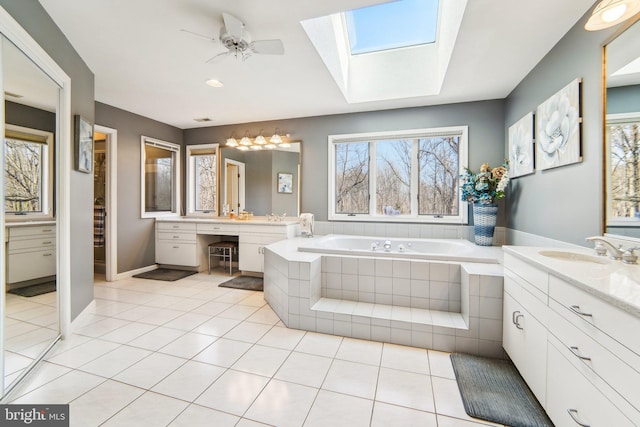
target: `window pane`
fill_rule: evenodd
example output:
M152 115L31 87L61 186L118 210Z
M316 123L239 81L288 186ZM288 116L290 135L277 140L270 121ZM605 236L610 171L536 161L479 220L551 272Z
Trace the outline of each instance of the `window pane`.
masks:
M145 145L145 210L148 212L154 212L173 211L172 198L174 191L174 152L162 148Z
M336 201L336 213L369 213L369 142L359 142L357 143L339 143L335 144Z
M217 173L217 158L213 153L208 155L198 155L194 156L195 190L195 211L207 211L212 212L216 211L217 201L217 183L216 179Z
M419 215L458 215L458 207L459 199L458 195L459 157L459 150L460 136L439 136L433 137L421 138L419 148Z
M45 145L16 139L5 139L5 160L6 164L5 177L6 181L5 196L5 211L10 213L17 212L42 212L42 162L44 158L44 149Z
M412 149L410 140L376 141L376 213L386 215L406 215L411 213L411 157Z
M611 149L611 188L612 216L619 218L640 218L640 122L622 123L608 126Z

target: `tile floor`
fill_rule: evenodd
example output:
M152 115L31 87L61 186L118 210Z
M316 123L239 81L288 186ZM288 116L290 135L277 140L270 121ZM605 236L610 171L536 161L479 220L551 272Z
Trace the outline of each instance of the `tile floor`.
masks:
M70 403L71 426L241 426L367 426L478 427L493 424L477 422L465 414L447 353L295 330L285 328L264 300L263 293L222 288L216 286L229 278L221 273L194 275L176 282L130 279L110 283L98 278L95 283L95 309L78 319L76 333L55 347L45 359L8 398L13 403Z

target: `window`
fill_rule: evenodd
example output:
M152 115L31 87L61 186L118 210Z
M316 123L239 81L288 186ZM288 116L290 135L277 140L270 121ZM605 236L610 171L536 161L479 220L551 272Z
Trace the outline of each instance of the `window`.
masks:
M607 175L608 187L609 211L607 217L607 224L615 226L638 226L640 222L640 113L630 113L628 114L613 114L607 116L606 132L608 157L609 162Z
M186 149L187 163L186 161L187 175L187 213L201 215L217 215L218 197L218 144L205 144L207 145L188 146Z
M425 222L446 223L467 223L466 203L459 201L459 175L467 165L467 126L444 128L329 136L329 220Z
M344 12L350 50L352 55L375 52L390 49L394 49L435 42L438 17L438 0L401 0L388 2ZM385 27L385 31L379 30Z
M6 124L4 145L5 155L5 212L8 214L49 217L53 217L53 145L54 135L49 132L15 126Z
M143 136L141 146L141 170L142 174L141 181L142 185L141 192L142 198L141 203L142 217L154 217L179 214L180 201L179 196L180 187L179 172L180 145L158 140Z

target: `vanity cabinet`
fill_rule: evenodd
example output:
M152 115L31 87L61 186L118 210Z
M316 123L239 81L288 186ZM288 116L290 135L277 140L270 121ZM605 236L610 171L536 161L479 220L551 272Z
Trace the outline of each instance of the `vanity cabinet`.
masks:
M13 224L7 228L7 256L6 281L11 284L48 277L56 275L56 230L55 223L48 225L22 225Z
M161 264L176 265L194 267L199 266L196 235L196 225L191 223L173 222L159 222L156 227L156 263Z
M556 426L640 426L640 340L638 336L640 317L635 316L591 293L586 292L553 271L537 267L534 263L513 255L511 250L505 248L505 289L503 346L526 381Z
M240 270L245 271L264 272L264 248L268 245L287 238L286 234L274 234L272 230L266 230L272 232L268 233L247 233L239 235L239 252L240 250L239 266Z

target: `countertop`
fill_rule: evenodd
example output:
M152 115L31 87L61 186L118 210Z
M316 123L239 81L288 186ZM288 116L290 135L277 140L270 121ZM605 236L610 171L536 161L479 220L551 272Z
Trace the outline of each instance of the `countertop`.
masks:
M543 256L539 251L550 250L559 250L555 248L513 246L503 246L504 252L528 262L542 270L554 275L582 290L595 296L635 316L640 318L640 264L625 264L621 261L612 260L608 263L602 264L579 261L570 261ZM595 256L594 251L587 249L583 250L577 249L564 249L560 251Z
M183 216L178 217L164 217L156 218L156 222L183 222L209 224L227 224L250 225L262 225L281 226L298 224L299 220L297 217L279 221L269 221L267 217L254 217L251 219L246 220L225 218L224 217L210 218Z

